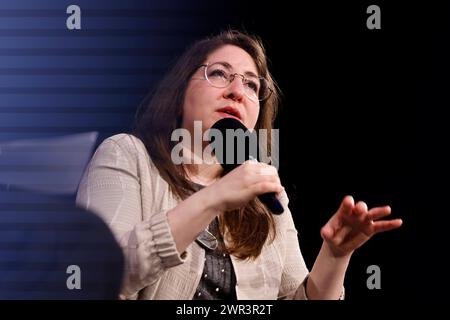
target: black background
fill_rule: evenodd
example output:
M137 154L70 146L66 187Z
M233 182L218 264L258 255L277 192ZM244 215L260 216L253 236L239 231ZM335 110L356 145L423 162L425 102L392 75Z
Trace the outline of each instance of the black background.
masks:
M402 217L404 224L401 229L374 237L354 254L346 278L347 298L353 300L377 301L420 300L435 301L445 297L433 293L446 285L444 256L446 251L445 222L445 182L440 165L445 137L442 124L444 111L450 102L444 93L448 90L448 68L449 8L443 5L397 2L365 2L359 3L338 1L330 3L318 2L295 5L282 4L257 6L253 3L246 6L240 22L238 17L235 24L260 35L265 42L272 64L271 69L284 94L284 100L278 123L281 138L280 157L280 175L291 198L291 208L298 228L301 249L310 268L321 245L319 229L336 210L344 195L351 194L357 200L367 201L369 207L387 204L391 205L394 217ZM379 265L382 275L381 290L368 290L366 286L366 268L371 264ZM381 7L381 30L369 30L366 26L366 9L372 3ZM242 6L235 7L238 13Z

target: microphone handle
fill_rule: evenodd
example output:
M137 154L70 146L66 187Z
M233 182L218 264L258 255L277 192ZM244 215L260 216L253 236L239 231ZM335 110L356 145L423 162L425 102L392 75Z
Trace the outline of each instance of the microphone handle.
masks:
M270 211L274 214L278 215L283 213L285 211L284 210L280 202L277 198L275 192L270 192L272 193L266 193L259 196L258 197L261 201L261 202L265 204Z

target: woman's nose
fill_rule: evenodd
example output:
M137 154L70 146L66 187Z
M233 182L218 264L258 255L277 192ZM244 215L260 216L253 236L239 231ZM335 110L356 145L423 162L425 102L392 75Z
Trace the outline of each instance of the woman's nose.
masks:
M232 80L228 87L225 88L224 95L225 97L232 98L236 100L242 100L244 96L244 88L242 80L243 79L239 76L235 76Z

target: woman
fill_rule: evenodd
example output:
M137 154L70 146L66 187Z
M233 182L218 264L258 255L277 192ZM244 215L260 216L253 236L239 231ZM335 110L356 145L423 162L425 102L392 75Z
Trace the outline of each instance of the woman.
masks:
M401 220L375 221L390 214L390 207L379 207L369 210L364 202L355 203L350 195L344 198L339 209L321 230L323 244L311 272L307 268L302 257L287 198L275 168L266 164L248 161L225 175L220 165L215 163L174 164L170 156L175 143L170 139L174 129L183 128L194 134L194 121L201 121L203 131L208 130L218 119L231 116L237 118L248 128L271 130L278 104L277 88L269 73L263 47L256 38L236 31L229 31L196 43L188 49L159 85L146 109L138 118L133 135L120 134L105 140L96 151L79 187L77 203L99 214L109 225L123 248L126 258L126 272L120 297L127 299L337 299L343 297L344 276L352 253L376 233L393 229L401 225ZM269 192L276 192L285 210L282 215L272 215L256 196Z

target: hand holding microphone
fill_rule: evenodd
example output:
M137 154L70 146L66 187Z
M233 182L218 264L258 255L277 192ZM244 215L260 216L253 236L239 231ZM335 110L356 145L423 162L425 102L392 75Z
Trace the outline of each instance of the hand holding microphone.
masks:
M241 207L253 199L257 196L273 214L280 214L285 211L275 195L283 190L276 168L270 165L259 162L248 152L249 148L243 151L236 148L241 145L232 143L226 140L231 138L226 133L227 130L235 130L242 129L242 133L248 132L248 129L239 121L232 118L223 118L215 123L212 128L220 131L223 141L222 145L223 149L218 160L227 173L224 177L214 184L217 189L216 193L219 197L220 209L224 211L232 210ZM234 147L235 155L240 151L245 153L245 162L241 164L234 160L230 163L226 161L227 149L230 145Z

